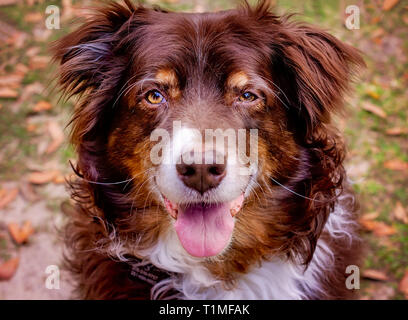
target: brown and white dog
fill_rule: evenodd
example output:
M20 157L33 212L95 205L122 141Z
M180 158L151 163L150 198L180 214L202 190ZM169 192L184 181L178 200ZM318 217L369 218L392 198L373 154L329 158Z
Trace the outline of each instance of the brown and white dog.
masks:
M85 24L56 43L55 56L60 64L60 83L66 95L80 95L72 122L72 141L79 156L75 169L79 177L70 183L77 208L67 228L68 262L77 279L79 297L89 299L146 299L150 298L211 299L316 299L351 298L353 293L345 284L347 266L358 264L359 246L356 230L354 197L348 188L343 163L345 152L343 143L332 123L332 115L343 111L343 95L356 68L364 64L358 52L329 34L309 25L293 22L289 16L277 16L272 13L266 0L253 7L246 4L235 10L204 14L178 13L146 8L125 0L125 4L111 3L97 10ZM208 131L229 132L229 137L244 137L244 152L232 148L234 141L229 139L225 149L203 147L203 133ZM237 161L252 158L248 150L255 153L255 161Z

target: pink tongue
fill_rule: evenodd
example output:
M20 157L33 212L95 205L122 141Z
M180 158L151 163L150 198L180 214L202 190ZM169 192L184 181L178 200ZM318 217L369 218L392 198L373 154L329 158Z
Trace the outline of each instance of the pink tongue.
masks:
M220 253L227 245L231 237L234 225L234 220L230 212L230 203L216 204L207 205L196 204L184 209L179 208L175 229L182 245L187 252L193 256L200 257L205 257L214 256Z

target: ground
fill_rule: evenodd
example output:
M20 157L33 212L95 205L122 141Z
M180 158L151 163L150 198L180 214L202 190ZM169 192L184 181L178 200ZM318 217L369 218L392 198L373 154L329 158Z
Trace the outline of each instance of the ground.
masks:
M69 275L61 268L59 289L46 289L46 281L50 274L45 271L49 265L61 266L62 246L59 229L65 223L61 206L69 197L63 181L67 175L72 174L68 161L76 157L67 142L69 129L65 128L73 108L74 101L62 102L58 100L58 92L53 90L56 71L50 60L49 44L72 29L70 21L71 17L83 17L87 12L79 8L88 5L89 1L0 0L0 299L70 299L72 286ZM360 293L361 299L408 299L408 158L408 2L395 0L385 1L348 1L344 0L324 1L276 0L278 13L289 11L299 13L296 19L302 19L325 28L338 37L360 49L367 64L366 70L362 71L346 101L349 108L347 119L338 119L338 124L344 133L349 150L347 161L348 172L360 202L363 229L362 236L366 244L366 253ZM228 0L204 1L169 0L157 1L149 0L147 4L157 4L169 9L194 11L217 10L233 7L238 1ZM45 29L46 10L47 5L58 5L62 16L60 30ZM360 9L360 28L350 30L345 27L345 8L352 3Z

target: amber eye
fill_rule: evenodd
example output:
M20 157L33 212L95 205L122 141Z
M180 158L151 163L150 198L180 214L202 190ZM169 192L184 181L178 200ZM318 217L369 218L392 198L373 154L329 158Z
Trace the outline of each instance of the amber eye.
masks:
M242 102L252 102L259 98L254 94L250 92L245 92L239 97L239 101Z
M166 102L166 101L163 95L157 90L150 90L146 95L146 101L154 105L160 104Z

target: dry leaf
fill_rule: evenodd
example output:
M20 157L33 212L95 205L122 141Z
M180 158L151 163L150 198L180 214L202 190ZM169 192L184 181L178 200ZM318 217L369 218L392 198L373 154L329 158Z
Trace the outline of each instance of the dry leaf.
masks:
M16 223L9 223L8 225L8 229L13 240L18 244L22 244L26 242L27 242L28 238L34 233L34 229L30 221L25 221L22 227L20 229L20 226Z
M36 112L40 112L49 110L53 107L52 106L49 102L45 101L40 101L34 106L33 111Z
M56 170L52 170L50 171L34 172L28 175L28 181L33 184L45 184L51 182L59 173L60 172Z
M388 129L387 128L386 133L387 135L396 136L401 135L408 134L408 128L396 127Z
M53 183L58 184L65 184L66 180L66 177L64 176L65 175L59 174L53 179Z
M384 11L388 11L392 9L399 1L400 0L384 0L383 5L383 7L382 7Z
M404 294L406 299L408 299L408 270L407 270L404 275L399 285L399 291L400 291Z
M43 15L39 12L33 12L26 14L24 17L24 21L30 23L36 23L40 22L44 19Z
M367 102L362 105L362 107L363 109L376 115L384 119L387 117L386 113L379 107L370 103Z
M50 121L48 124L48 132L49 132L52 139L51 143L47 146L46 153L49 154L55 152L62 143L64 140L64 135L62 130L58 123L54 121Z
M408 171L408 163L398 159L393 159L395 160L390 160L385 162L384 165L385 168L396 171Z
M362 274L364 278L380 281L388 281L389 279L385 272L377 270L371 269L365 269Z
M380 96L377 92L369 90L369 91L366 92L369 96L376 100L377 100L381 97Z
M376 220L374 219L378 218L379 214L379 212L372 212L374 213L365 214L360 218L363 220Z
M16 98L18 97L18 93L17 91L10 88L4 87L0 87L0 98Z
M376 221L372 220L368 220L360 219L359 221L360 223L366 230L371 231L376 235L379 236L387 236L392 235L396 233L396 229L393 227L388 225L383 222Z
M32 47L27 50L25 55L29 57L32 57L37 55L41 50L39 47Z
M16 89L20 87L23 79L23 76L19 74L8 74L10 75L0 76L0 87L6 87L12 89Z
M27 201L31 202L35 202L39 200L40 198L32 186L32 185L24 181L20 185L20 191L22 195Z
M18 188L14 188L9 190L3 189L3 190L0 194L0 209L2 209L7 206L7 205L13 201L14 201L18 194Z
M15 66L14 71L14 73L23 77L24 77L27 72L29 71L28 67L21 63L19 63Z
M32 57L31 58L29 64L31 70L42 69L46 68L49 64L50 65L51 60L50 57L44 56L34 56Z
M398 221L400 221L406 224L408 224L408 216L407 212L402 205L402 203L401 202L397 202L396 206L394 209L393 213L393 217Z
M19 263L19 259L18 256L7 261L0 265L0 280L8 280L12 278L16 271Z

